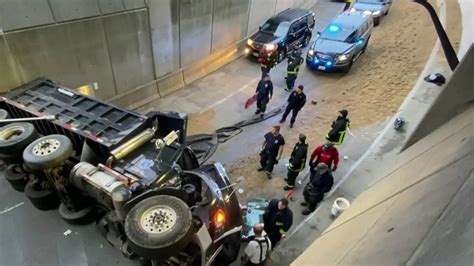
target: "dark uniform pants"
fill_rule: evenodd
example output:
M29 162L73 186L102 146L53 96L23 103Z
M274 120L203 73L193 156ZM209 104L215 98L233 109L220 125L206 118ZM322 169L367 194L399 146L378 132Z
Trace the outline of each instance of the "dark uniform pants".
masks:
M265 114L266 109L266 105L267 105L269 101L268 98L262 97L264 98L257 98L257 111L263 114L264 112Z
M324 193L310 193L306 188L303 192L304 199L308 204L308 208L310 211L314 211L316 208L318 204L318 203L322 201L324 197Z
M267 232L268 237L271 243L271 245L272 251L276 245L281 239L281 235L277 228L272 228L274 229L269 230L269 232Z
M292 116L290 122L292 125L296 121L296 117L299 111L300 110L296 108L289 105L287 105L287 106L284 113L282 117L282 120L286 120L286 119L289 114L291 110L292 112Z
M288 179L287 184L289 187L294 188L295 184L295 181L299 173L298 171L292 171L289 169L288 168L287 179Z
M297 76L297 74L287 74L286 83L288 89L291 90L294 88L295 83Z
M272 172L277 160L276 159L277 155L272 153L272 152L265 150L260 154L260 163L261 167L265 169L266 171L271 173Z

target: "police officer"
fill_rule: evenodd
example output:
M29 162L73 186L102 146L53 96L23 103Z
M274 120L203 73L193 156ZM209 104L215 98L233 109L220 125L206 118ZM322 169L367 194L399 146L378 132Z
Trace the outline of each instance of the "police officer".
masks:
M297 48L288 58L287 74L286 81L287 88L284 89L289 92L289 91L293 90L294 86L299 70L300 65L302 64L304 60L302 56L301 55L301 49Z
M271 131L264 135L265 140L263 143L261 152L260 153L260 166L257 171L265 171L267 175L268 179L271 179L271 174L273 170L274 165L277 164L279 159L280 159L284 149L285 141L283 137L280 133L280 126L276 125L272 127Z
M283 238L285 238L285 234L290 228L293 222L293 215L291 211L288 206L288 201L285 197L279 200L275 199L271 200L263 215L264 228L267 233L271 243L272 248L274 249L276 244Z
M339 115L336 120L332 122L331 129L326 136L326 139L336 145L340 145L343 142L346 131L346 130L350 130L350 121L347 117L348 115L348 111L344 109L339 111Z
M294 92L292 92L289 96L288 100L288 104L282 117L279 123L283 123L290 112L292 111L292 116L290 122L290 128L293 128L294 123L296 119L296 117L298 113L305 104L306 102L306 96L303 92L304 87L302 86L304 85L299 85Z
M257 109L255 113L256 115L260 114L260 115L263 119L266 108L266 106L272 97L273 93L273 85L269 75L266 75L265 77L260 80L257 86L255 94L257 97Z
M319 202L323 201L324 194L330 191L333 185L334 181L333 177L327 165L323 163L319 163L316 167L316 171L310 175L310 180L305 187L303 192L304 200L301 204L303 206L307 206L307 208L301 212L303 215L307 215L315 210Z
M304 134L300 134L298 143L294 147L290 157L288 168L287 179L287 184L284 188L284 190L290 190L294 189L295 185L295 181L299 173L299 172L303 171L307 157L308 145L306 142L306 137Z

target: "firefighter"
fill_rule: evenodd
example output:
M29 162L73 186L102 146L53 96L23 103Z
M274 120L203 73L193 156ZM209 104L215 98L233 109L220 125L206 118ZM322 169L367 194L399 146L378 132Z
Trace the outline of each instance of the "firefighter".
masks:
M344 109L339 111L339 115L336 120L332 122L331 129L326 136L326 139L336 145L338 145L342 144L346 131L350 131L350 121L347 117L348 115L348 111Z
M327 165L323 163L319 163L316 167L316 171L310 175L310 180L305 187L303 192L304 200L300 205L308 207L302 211L302 215L307 215L315 210L319 202L321 202L324 198L324 194L330 191L333 185L334 181L333 177Z
M273 93L273 85L269 75L267 75L261 79L258 84L256 90L255 94L257 98L257 109L255 113L256 115L260 114L260 115L263 119L266 108L266 106L269 102L272 97Z
M288 104L283 115L282 116L281 120L278 122L282 123L285 122L286 118L290 112L292 112L292 116L290 120L290 128L293 128L296 118L296 117L298 113L305 104L306 102L306 96L303 92L304 87L302 86L304 85L299 85L296 90L289 95L288 100L287 99Z
M337 169L339 161L339 154L337 148L330 142L326 143L315 148L315 149L311 155L309 164L310 168L310 172L313 173L315 172L314 168L320 163L325 163L331 170L331 166L333 173ZM334 166L331 165L334 163Z
M287 180L287 184L284 188L284 190L290 190L294 189L295 185L295 181L299 173L304 169L307 157L308 145L306 142L306 137L304 134L300 134L298 143L296 143L291 154L288 167Z
M268 179L271 179L271 174L273 170L275 164L277 164L279 159L280 159L284 149L285 141L283 137L280 133L280 126L276 125L272 127L271 131L264 135L265 140L263 143L262 148L260 154L260 166L257 171L265 171L267 175Z
M289 201L285 198L279 199L281 200L274 199L270 201L268 206L265 210L263 216L264 228L267 233L270 240L272 249L274 249L276 244L283 238L285 238L285 235L292 225L293 221L293 214L288 205Z
M287 88L284 89L289 92L293 90L294 86L299 70L300 65L305 61L301 55L301 49L297 48L288 58L287 74L286 81Z
M352 3L352 0L346 0L344 1L345 3L343 10L344 11L348 10L350 7Z

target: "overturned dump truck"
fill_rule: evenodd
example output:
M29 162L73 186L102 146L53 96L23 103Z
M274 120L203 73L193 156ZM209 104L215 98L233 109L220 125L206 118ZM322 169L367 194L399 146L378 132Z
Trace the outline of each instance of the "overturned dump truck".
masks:
M130 259L137 258L155 265L226 265L236 260L239 250L242 225L241 209L235 191L223 166L218 163L199 165L193 151L185 145L187 116L176 113L152 112L142 115L75 92L46 79L37 79L0 96L0 159L6 164L5 177L15 190L24 191L25 195L38 210L58 209L60 216L68 223L77 224L95 221L98 232Z

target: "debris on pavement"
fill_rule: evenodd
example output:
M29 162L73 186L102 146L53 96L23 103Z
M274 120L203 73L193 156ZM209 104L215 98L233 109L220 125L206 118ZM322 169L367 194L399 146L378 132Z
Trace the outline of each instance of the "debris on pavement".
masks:
M67 230L62 234L65 236L67 236L71 234L73 232L69 229Z

